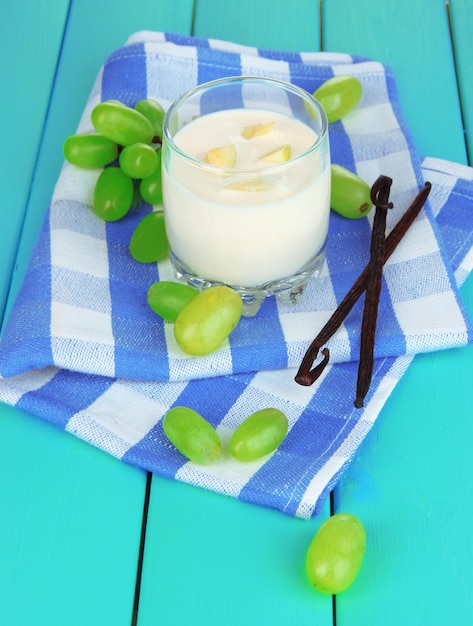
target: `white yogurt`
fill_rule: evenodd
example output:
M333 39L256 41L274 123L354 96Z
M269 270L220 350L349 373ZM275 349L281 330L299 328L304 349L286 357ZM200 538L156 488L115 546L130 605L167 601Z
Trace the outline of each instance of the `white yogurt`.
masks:
M196 274L206 279L236 286L252 287L294 275L324 247L328 229L330 193L330 174L329 159L318 150L304 154L318 138L313 130L296 119L272 112L242 109L233 109L198 117L178 131L174 138L175 144L188 158L166 145L163 160L163 196L167 233L173 253ZM208 149L233 143L237 150L237 161L231 171L208 166L204 161ZM271 166L258 162L258 158L283 144L291 145L291 161ZM241 131L246 126L274 121L272 132L245 140ZM256 179L265 186L265 190L247 191L229 189L228 184Z

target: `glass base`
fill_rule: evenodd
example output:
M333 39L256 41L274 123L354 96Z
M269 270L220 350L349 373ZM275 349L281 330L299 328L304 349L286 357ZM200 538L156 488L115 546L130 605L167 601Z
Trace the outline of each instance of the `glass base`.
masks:
M324 247L321 251L300 269L295 275L251 287L245 287L231 284L227 284L241 296L243 304L243 316L252 317L256 315L266 297L274 295L279 303L286 305L295 305L302 295L310 279L320 274L325 258L326 251ZM226 284L222 282L206 279L197 275L171 252L171 262L176 278L201 291L212 286Z

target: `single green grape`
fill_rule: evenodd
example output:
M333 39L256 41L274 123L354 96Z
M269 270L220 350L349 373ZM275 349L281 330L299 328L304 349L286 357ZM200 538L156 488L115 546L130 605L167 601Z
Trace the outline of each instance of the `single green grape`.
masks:
M211 287L200 293L185 306L177 317L174 327L174 335L177 343L182 350L188 354L197 356L211 353L218 348L238 324L242 313L242 299L235 291L228 287L219 285Z
M118 152L118 147L116 143L98 133L91 133L72 134L65 141L63 147L63 152L67 161L76 166L89 169L99 169L111 163L117 158Z
M221 457L223 447L220 438L218 434L211 424L204 419L199 413L187 407L177 406L168 411L163 420L163 429L166 436L179 452L194 463L202 465L211 465Z
M137 225L131 238L129 246L130 252L134 259L142 263L149 263L156 262L165 258L169 253L169 247L165 229L164 216L162 211L153 211L144 217Z
M199 292L194 288L186 284L169 281L159 281L154 283L149 287L147 295L147 300L150 307L154 312L166 321L174 323L182 310L191 300L197 296Z
M355 219L366 216L371 210L373 206L371 199L371 188L365 181L349 170L337 164L331 164L331 192L330 205L333 210L346 218Z
M348 75L339 75L331 78L324 82L313 94L324 110L327 116L328 122L332 123L339 120L352 110L357 105L361 98L362 92L362 87L361 83L356 77Z
M160 164L156 151L151 145L143 143L136 143L124 147L119 156L119 162L120 166L125 173L132 178L141 179L146 178L154 173Z
M119 220L127 214L131 207L134 193L132 180L118 167L112 166L103 170L97 180L94 191L93 209L96 215L102 219L109 222Z
M329 517L321 526L315 535L308 549L306 556L306 573L313 586L323 593L336 594L345 590L353 583L360 569L364 556L366 544L366 532L360 520L352 514L340 513Z
M158 159L158 165L154 172L149 176L142 179L139 187L141 196L145 201L152 205L162 205L162 177L161 160L162 150L160 149L156 152Z
M260 458L276 450L283 441L286 436L288 429L288 423L287 418L283 412L275 408L267 408L258 411L249 416L244 422L242 422L234 432L229 443L229 450L232 456L237 460L243 462L249 462Z
M125 146L137 143L141 143L150 144L154 136L154 130L150 121L142 114L138 111L121 103L110 100L101 103L95 106L91 113L91 120L94 127L99 133L120 145Z
M163 130L163 122L165 114L164 110L160 104L155 99L147 98L140 101L135 105L135 109L144 115L153 125L155 138L156 137L162 138Z

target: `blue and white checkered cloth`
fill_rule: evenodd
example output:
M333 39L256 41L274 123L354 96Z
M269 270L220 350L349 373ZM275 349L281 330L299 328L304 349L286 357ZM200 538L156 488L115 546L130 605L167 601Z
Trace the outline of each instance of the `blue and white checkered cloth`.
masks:
M0 399L40 417L127 462L153 472L305 518L318 512L329 492L352 459L385 402L416 353L466 345L473 339L473 330L457 290L473 267L473 169L439 160L419 158L401 113L393 74L382 64L344 54L270 52L225 42L141 31L110 56L100 71L77 131L91 130L90 111L99 101L114 98L131 105L147 96L155 98L165 107L198 83L225 76L246 74L270 76L292 82L311 92L332 75L353 74L363 83L363 97L357 109L330 127L332 161L354 170L371 184L382 173L394 179L390 198L396 206L388 215L388 232L428 179L433 186L428 203L385 267L377 333L373 380L363 409L354 409L363 297L330 342L331 363L312 387L300 387L293 378L307 348L368 261L372 217L351 221L332 213L327 261L322 276L311 281L303 298L295 307L285 307L268 298L256 318L243 319L223 348L205 358L184 356L175 343L171 324L164 323L147 307L146 294L150 283L172 277L169 262L142 266L131 258L127 244L138 221L152 208L142 201L119 223L103 223L89 210L96 174L64 164L38 243L0 343ZM215 425L225 444L236 426L252 412L268 406L283 409L289 420L289 434L278 450L269 457L247 464L235 462L227 453L212 467L201 467L186 461L164 437L161 417L174 405L191 406Z

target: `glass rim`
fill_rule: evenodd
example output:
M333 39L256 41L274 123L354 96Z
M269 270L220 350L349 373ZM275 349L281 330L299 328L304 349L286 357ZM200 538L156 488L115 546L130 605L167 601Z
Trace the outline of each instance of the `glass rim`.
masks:
M219 173L226 172L230 173L234 176L245 175L254 175L263 170L266 172L270 171L274 174L279 169L286 169L293 166L310 155L320 150L328 138L328 120L324 110L319 102L306 90L283 80L271 77L252 75L239 75L216 79L197 85L186 92L172 103L165 114L163 122L163 138L170 147L180 156L196 167ZM197 93L206 91L210 88L217 87L224 83L235 83L238 82L256 82L267 83L275 87L280 87L295 94L305 101L311 103L319 112L322 128L313 144L299 155L284 162L275 164L266 164L260 168L247 169L229 168L207 163L186 153L175 142L169 128L169 122L174 112L183 102Z

